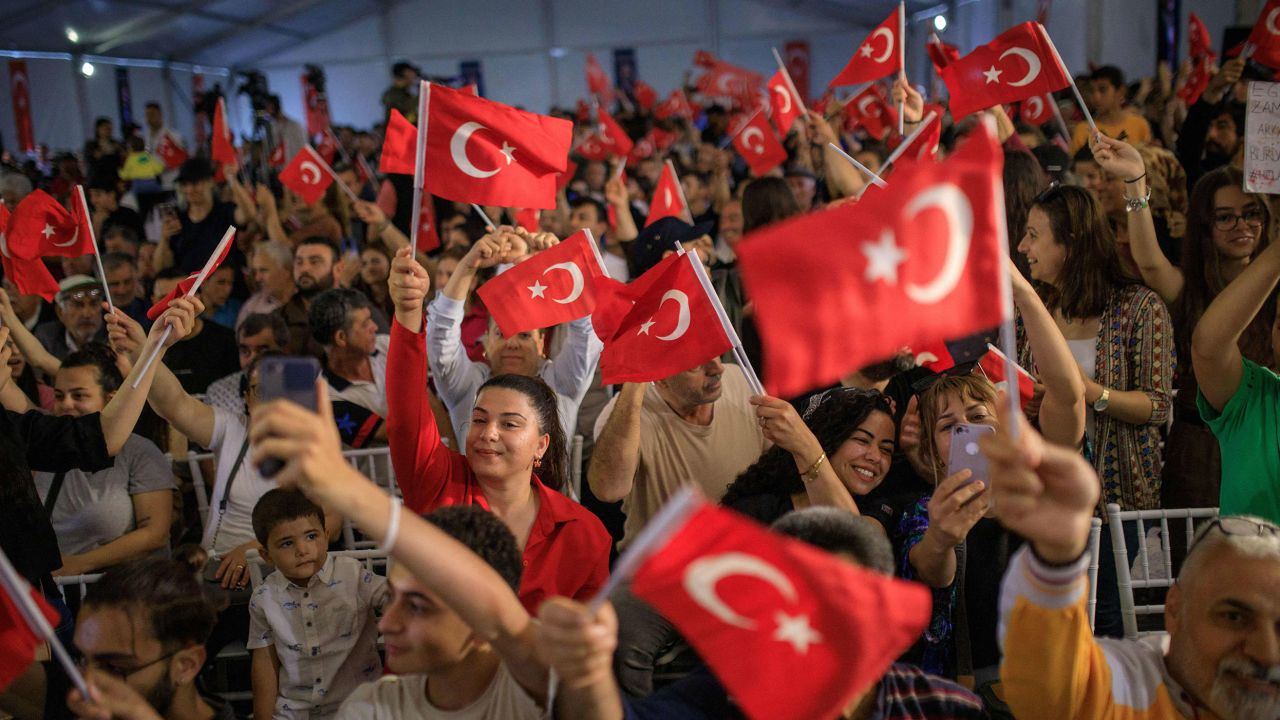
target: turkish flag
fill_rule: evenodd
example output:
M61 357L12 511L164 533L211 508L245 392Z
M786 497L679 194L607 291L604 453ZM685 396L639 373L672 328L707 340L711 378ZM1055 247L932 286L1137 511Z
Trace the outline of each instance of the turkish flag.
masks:
M572 139L572 122L527 112L439 85L428 85L429 98L425 154L426 177L432 194L454 201L506 207L527 207L549 209L556 207L556 173L564 172Z
M875 685L899 655L914 643L931 618L931 594L923 585L878 574L798 540L778 535L734 512L700 501L665 543L642 562L635 575L631 590L672 622L706 662L748 717L775 720L806 720L838 717L853 699ZM761 678L785 678L785 682L761 682Z
M1019 121L1031 125L1040 126L1045 124L1054 118L1051 102L1056 102L1050 94L1042 96L1033 96L1019 103Z
M271 151L268 161L270 167L278 169L284 167L287 163L283 142L275 145Z
M950 93L950 107L953 116L958 119L979 110L1036 96L1042 96L1069 86L1071 78L1059 62L1043 29L1035 23L1025 22L1007 31L991 42L976 49L943 69L941 76Z
M605 315L615 317L621 315L620 321L602 320L610 332L605 339L600 364L604 384L656 381L697 366L730 350L732 345L714 306L697 273L704 272L689 261L697 262L696 254L679 254L673 253L629 285L601 283L603 293L615 292L614 297L600 301L611 305Z
M655 118L661 120L676 116L687 118L692 118L692 111L687 98L681 88L673 91L669 96L654 108L654 112Z
M77 242L67 249L68 256L75 256L96 253L95 240L90 211L87 202L86 194L83 186L76 185L70 199L72 220L75 224L75 237Z
M22 611L10 596L7 588L0 588L0 646L5 649L0 655L0 691L4 690L18 677L24 673L35 659L36 651L46 642L31 625ZM23 582L21 591L29 593L31 600L50 625L55 626L59 620L59 613L49 605L42 595Z
M481 285L478 294L505 337L574 320L591 314L597 304L596 280L606 274L590 236L585 230L581 230L564 241L536 254Z
M156 147L156 153L167 169L172 170L178 169L188 158L188 153L178 143L171 133L165 128Z
M757 105L760 91L764 83L764 78L758 74L747 69L718 60L714 61L696 82L697 91L706 98L722 98L732 100L741 108L751 108Z
M147 312L148 320L156 321L168 308L171 301L189 295L203 271L203 267L200 271L193 272L186 278L180 281L174 288L159 301L152 305ZM206 278L218 269L221 264L225 260L234 241L234 236L231 241L226 242L217 258L209 268Z
M691 213L685 201L678 177L671 162L666 162L656 184L648 215L644 223L646 227L661 218L670 217L679 218L692 225Z
M943 68L960 57L958 47L942 42L935 32L930 31L930 36L926 45L926 49L935 71L940 75Z
M220 168L225 165L238 165L238 154L234 146L231 133L227 122L224 99L219 98L216 106L212 129L211 159L215 165Z
M429 253L440 247L442 243L434 219L433 200L429 195L424 193L421 198L421 206L418 221L418 234L416 248L417 252Z
M338 155L338 143L337 139L332 132L327 129L322 134L321 141L316 147L316 153L326 161L331 167Z
M780 69L770 79L767 84L770 100L772 118L780 133L784 135L789 132L794 122L801 114L798 100L792 92L786 77Z
M576 174L578 166L573 160L566 161L566 169L557 175L557 191L564 190L572 180Z
M877 80L902 69L902 50L900 44L905 39L900 36L900 23L899 10L895 9L860 45L846 65L830 82L828 87L834 87L858 84Z
M81 232L82 225L75 216L44 191L36 189L20 201L9 219L6 241L10 253L17 258L32 260L50 256L76 257L93 252L92 242L87 232Z
M417 130L398 110L392 108L384 134L384 139L379 164L379 172L411 175L415 174Z
M772 129L763 113L758 112L745 122L733 138L733 145L743 157L754 174L759 177L786 161L788 156L786 151Z
M309 80L309 74L302 74L301 81L304 95L305 117L307 133L311 137L326 132L330 124L330 115L326 96Z
M633 95L638 106L644 111L648 111L652 109L657 102L657 93L655 89L647 83L641 80L636 80L633 85Z
M1252 30L1247 40L1247 45L1253 48L1252 53L1248 58L1271 68L1280 68L1280 4L1280 0L1268 0Z
M642 161L652 157L658 151L651 134L646 132L646 135L634 142L633 146L626 159L626 165L630 167L636 165Z
M24 152L29 153L35 150L31 109L31 102L28 73L25 60L10 60L9 64L11 99L14 109L15 125L19 149Z
M898 117L897 112L888 99L881 85L871 85L850 100L845 107L845 130L851 132L860 126L871 136L876 139L882 139L896 127Z
M1212 48L1212 42L1207 28L1196 14L1191 13L1188 22L1188 57L1192 63L1190 72L1182 88L1178 90L1178 95L1187 106L1195 104L1206 88L1213 72L1213 65L1217 57Z
M941 127L941 119L945 113L945 109L938 105L929 104L924 107L924 118L928 119L933 112L933 116L922 129L917 126L910 146L901 152L901 156L910 157L920 160L932 160L936 157L940 141ZM892 150L897 151L898 146L907 141L911 136L896 136L890 144Z
M663 151L671 147L678 139L678 134L675 132L670 132L654 125L649 131L648 136L652 139L657 150Z
M598 133L590 133L582 138L574 151L578 155L585 160L590 161L606 161L611 155L610 147L604 141Z
M988 351L980 358L978 366L982 373L995 385L1001 389L1007 389L1006 356L993 345L988 344ZM1018 391L1020 406L1024 408L1033 399L1035 391L1035 378L1015 363L1018 377Z
M608 76L593 54L587 53L585 65L587 87L591 94L600 95L611 95L611 84Z
M21 295L39 295L48 301L53 301L59 289L57 284L48 269L40 259L28 259L15 257L10 253L8 239L11 216L6 206L0 201L0 263L2 263L5 277L10 278Z
M305 146L279 174L278 179L282 184L293 192L307 205L313 205L322 197L334 178L328 164L312 146Z
M965 335L1000 324L1005 314L998 289L1004 281L1002 174L1003 154L999 144L984 122L951 157L940 163L905 163L893 175L893 192L878 192L873 202L846 204L776 224L746 236L736 249L747 294L755 300L756 320L764 341L767 388L773 396L789 397L835 381L849 371L894 354L900 348ZM849 332L849 323L858 320L858 332Z
M600 108L597 115L597 121L601 130L597 135L612 155L620 157L627 157L631 152L634 146L634 142L608 112Z
M532 233L537 233L540 229L540 215L541 211L536 209L520 209L515 214L514 220L517 226L525 229Z

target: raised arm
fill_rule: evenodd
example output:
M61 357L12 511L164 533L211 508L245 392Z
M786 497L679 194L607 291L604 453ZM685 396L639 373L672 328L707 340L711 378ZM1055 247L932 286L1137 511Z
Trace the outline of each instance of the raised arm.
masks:
M290 244L288 234L283 228L276 199L270 188L265 185L260 184L256 186L255 195L260 212L261 220L263 226L267 232L268 239L280 241Z
M256 410L249 429L255 464L271 456L284 461L284 468L275 478L281 487L298 487L319 504L337 509L375 540L385 543L393 512L401 518L391 555L428 586L475 631L478 637L491 643L518 682L536 698L545 695L547 668L535 658L536 630L530 617L503 578L467 547L413 513L397 509L392 499L344 461L325 384L321 379L316 384L318 415L288 401L273 401Z
M1068 345L1049 312L1031 285L1010 260L1007 267L1013 282L1014 300L1022 319L1027 341L1035 360L1040 382L1044 384L1044 395L1040 407L1040 425L1049 440L1067 446L1077 446L1081 443L1085 427L1086 410L1084 397L1085 383Z
M1226 286L1210 304L1195 327L1192 339L1192 365L1200 391L1212 407L1221 412L1236 392L1243 376L1242 355L1238 346L1240 337L1262 308L1280 280L1280 242L1269 246L1255 258L1237 278Z
M619 244L623 242L630 242L638 236L638 229L631 211L630 201L626 186L620 176L616 174L607 180L604 188L606 198L610 206L614 209L617 220L617 224L610 236L611 242Z
M806 133L812 143L821 147L823 155L824 174L829 190L837 197L856 197L862 193L868 182L867 178L829 144L840 144L839 138L826 119L821 115L811 110L804 116L807 126Z
M6 291L0 287L0 323L10 328L11 336L18 348L29 363L48 377L53 377L61 365L61 361L46 350L40 342L26 327L13 310L10 299Z
M254 200L245 186L240 183L235 166L225 166L224 173L227 180L235 207L235 224L244 225L257 218L257 210Z
M593 494L603 502L616 502L630 494L639 465L641 426L641 410L647 385L643 383L625 383L615 400L612 410L596 438L587 475L588 482Z
M464 313L464 303L478 271L506 261L513 248L519 246L521 255L527 246L524 239L505 227L481 238L458 264L453 275L429 308L430 321L427 325L427 356L439 395L449 408L474 401L473 395L483 379L480 371L468 356L462 342L461 325Z
M790 453L803 480L806 493L811 505L835 507L849 512L854 515L861 515L852 496L835 472L819 441L791 404L778 398L763 395L750 398L757 417L761 419L765 439ZM803 475L811 472L809 478Z
M1160 249L1150 206L1126 213L1130 246L1144 283L1156 292L1165 303L1171 305L1181 293L1184 282L1182 271L1171 263ZM1127 199L1147 198L1148 192L1145 163L1136 149L1126 142L1100 135L1091 140L1092 155L1102 169L1123 180Z
M393 253L409 245L409 238L391 223L385 212L374 203L362 200L358 200L352 205L359 219L367 224L369 233L369 240L376 238L381 240L385 246ZM424 197L424 202L429 201Z

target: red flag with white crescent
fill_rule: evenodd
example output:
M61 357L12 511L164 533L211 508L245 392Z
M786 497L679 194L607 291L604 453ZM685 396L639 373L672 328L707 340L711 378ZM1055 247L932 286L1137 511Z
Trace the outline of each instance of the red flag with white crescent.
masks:
M585 230L580 230L566 240L536 254L481 285L478 293L506 338L529 330L548 327L587 316L595 309L597 279L606 275L602 262L593 246L593 240Z
M305 146L279 174L278 179L282 184L293 192L307 205L314 205L324 194L334 179L328 163L310 146Z
M787 153L762 112L756 112L739 130L733 137L734 146L756 176L760 177L787 160Z
M10 60L9 65L11 99L14 110L15 126L19 150L28 153L35 151L35 147L31 109L31 99L29 81L29 76L25 60Z
M953 116L958 119L976 111L1002 104L1048 94L1071 85L1070 76L1058 60L1042 27L1028 21L1008 30L989 43L978 47L970 53L943 68L941 76L950 93L950 108Z
M685 203L679 180L676 176L673 165L669 162L664 164L663 169L655 188L648 215L645 221L646 227L659 219L667 217L675 217L680 218L692 224L690 211Z
M835 87L853 85L877 80L902 69L901 61L902 55L900 45L904 39L900 35L899 9L896 9L860 44L846 65L830 82L828 87Z
M770 100L771 116L780 134L786 135L794 122L801 115L800 104L782 71L778 70L770 79L767 84Z
M11 215L4 203L0 202L0 262L3 268L5 277L11 279L20 295L38 295L52 303L59 289L58 284L43 262L38 258L33 259L17 257L10 252L8 239Z
M238 154L234 146L230 129L227 120L224 100L219 98L216 106L212 129L211 159L217 168L227 165L238 165Z
M181 147L168 129L162 131L161 137L156 147L156 153L167 169L172 170L178 169L188 158L186 150Z

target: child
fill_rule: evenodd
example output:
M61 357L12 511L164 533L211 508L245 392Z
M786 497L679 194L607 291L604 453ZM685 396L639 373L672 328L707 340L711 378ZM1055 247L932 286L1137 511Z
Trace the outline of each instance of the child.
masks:
M298 491L275 489L264 494L253 509L252 524L266 560L276 568L253 593L249 606L250 632L246 647L251 650L254 718L312 718L332 716L349 693L363 683L379 678L382 668L377 652L376 614L380 613L388 597L386 579L366 570L359 561L346 557L328 557L322 510Z

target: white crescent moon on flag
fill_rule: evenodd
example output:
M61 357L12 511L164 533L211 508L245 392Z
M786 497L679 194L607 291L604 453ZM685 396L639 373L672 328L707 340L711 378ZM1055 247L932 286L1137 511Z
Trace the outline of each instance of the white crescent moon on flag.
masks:
M1039 96L1034 96L1027 100L1029 115L1037 118L1044 112L1044 100Z
M862 115L866 116L870 116L871 114L867 107L868 103L873 102L876 98L870 94L859 99L857 104L857 108ZM874 116L877 117L881 114L878 107Z
M80 230L77 228L76 230L68 241L64 243L53 243L51 244L57 247L69 247L73 245L76 241Z
M880 57L872 58L872 61L876 63L883 63L889 58L893 50L894 44L894 36L891 30L887 28L881 27L872 33L867 42L870 43L878 36L882 34L886 37L886 44L884 52Z
M1014 82L1007 82L1012 87L1021 87L1026 85L1033 81L1039 75L1041 67L1040 59L1033 52L1026 48L1020 47L1011 47L1003 52L998 59L1002 60L1010 54L1014 54L1024 59L1028 64L1028 70L1026 75L1018 81Z
M738 614L723 601L716 592L716 585L722 578L738 575L758 578L773 586L792 604L797 600L796 590L788 577L774 566L753 555L735 551L701 558L688 565L682 579L683 588L697 604L724 623L747 630L754 629L755 625L753 621Z
M304 183L311 185L319 185L322 175L320 170L316 163L309 161L303 161L299 167L299 173Z
M2 256L11 258L12 256L10 253L8 248L6 235L4 232L0 232L0 254L4 254Z
M1268 14L1265 21L1265 27L1268 32L1274 35L1280 35L1280 29L1277 29L1275 22L1278 15L1280 15L1280 7L1272 9Z
M746 129L742 132L742 138L743 146L751 150L757 154L763 154L764 150L763 131L758 127L753 126ZM759 137L759 143L753 146L751 142L751 137Z
M792 111L792 101L790 92L785 88L780 86L776 86L772 89L781 97L784 102L784 106L780 110L781 113L788 114Z
M947 246L942 269L932 281L924 285L909 283L905 285L904 290L908 297L920 304L935 304L950 294L963 274L969 250L973 227L973 211L967 196L957 185L947 183L932 186L915 196L905 208L905 219L909 220L927 208L937 208L946 214L948 221Z
M663 207L668 208L673 207L673 197L672 192L670 187L666 187L664 190L664 196L663 194L664 203Z
M498 172L499 168L487 171L478 170L468 159L466 153L466 146L472 134L476 131L486 127L477 122L469 121L458 127L450 141L450 149L452 160L463 173L478 179L485 179L494 175Z
M580 268L574 262L565 262L551 265L544 270L542 275L545 275L552 270L558 269L566 271L570 274L573 282L572 288L568 295L560 299L552 298L554 302L561 304L568 304L578 299L582 293L584 288L584 278Z
M670 299L676 300L679 306L676 328L670 334L663 336L657 336L658 340L671 341L676 340L683 336L689 327L690 319L689 300L687 294L679 290L672 289L667 291L663 296L659 305L659 309Z

